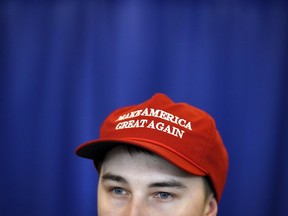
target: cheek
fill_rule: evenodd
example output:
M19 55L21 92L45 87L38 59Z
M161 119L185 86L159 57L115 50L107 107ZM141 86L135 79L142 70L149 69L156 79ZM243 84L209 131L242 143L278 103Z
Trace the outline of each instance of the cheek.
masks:
M114 211L113 213L111 210L103 209L99 209L98 207L98 214L96 215L101 216L116 216Z
M115 199L107 192L105 188L100 185L98 187L97 203L98 201L97 206L98 216L124 216L121 212L123 208L126 204L125 200L119 199Z
M179 216L203 216L204 208L200 203L192 202L194 201L190 201L188 202L184 201L182 202L175 202L170 204L158 206L154 206L153 211L156 214L150 214L152 215Z
M116 214L113 214L112 209L114 208L111 208L110 203L108 201L106 196L104 196L106 195L100 192L102 191L98 191L98 195L97 200L98 200L97 207L98 216L112 216Z
M186 212L192 213L189 215L202 216L204 211L204 204L199 202L195 202L191 201L192 202L187 203L187 205L183 207L182 211L183 209ZM185 215L184 213L183 215Z
M188 216L186 215L193 216L203 216L204 211L205 207L205 198L199 193L200 194L195 194L191 196L187 196L179 201L174 207L173 209L177 209L177 214L174 215Z
M104 190L99 186L98 185L97 198L97 206L98 216L112 216L112 213L108 210L112 208L109 208L109 204L108 199L106 195Z

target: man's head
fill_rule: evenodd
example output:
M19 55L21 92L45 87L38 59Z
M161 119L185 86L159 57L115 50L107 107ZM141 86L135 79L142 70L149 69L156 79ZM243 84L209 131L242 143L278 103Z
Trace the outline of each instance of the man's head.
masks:
M99 173L98 194L98 216L137 216L146 215L185 216L215 216L217 212L217 203L208 180L205 177L192 175L176 167L167 161L151 152L141 148L124 145L120 145L115 147L106 153L101 160L95 160L94 162Z
M114 149L121 150L117 146L123 144L130 146L136 146L153 153L153 155L147 153L145 158L157 157L157 161L161 161L162 168L169 165L177 169L183 173L189 173L189 179L198 179L205 187L204 183L206 178L211 183L215 196L216 201L219 202L223 191L228 169L228 156L225 148L217 129L214 121L210 115L199 109L185 103L175 103L165 95L161 94L157 94L143 103L122 108L111 113L101 126L100 134L100 138L83 144L76 149L76 153L80 156L99 161L99 158L103 157L104 153L108 152L104 158L103 163L95 163L101 167L100 177L103 178L103 171L107 164L111 167L111 160L118 169L122 169L123 172L134 169L126 169L125 163L117 163L116 157L120 160L124 155L123 151L118 157ZM143 158L141 154L133 154L127 161L134 161L131 165L136 163L139 159L139 167ZM106 182L99 180L99 189L102 182ZM121 177L126 177L124 172Z

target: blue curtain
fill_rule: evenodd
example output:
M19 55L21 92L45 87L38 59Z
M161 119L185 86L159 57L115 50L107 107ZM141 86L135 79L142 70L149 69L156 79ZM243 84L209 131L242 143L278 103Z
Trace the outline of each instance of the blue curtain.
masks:
M0 216L28 215L33 216L81 216L96 215L96 195L97 175L91 162L74 156L74 149L81 143L98 137L99 125L111 111L122 106L143 102L157 92L167 93L174 101L185 101L207 111L215 118L230 156L230 167L226 188L219 207L221 216L276 215L282 216L287 214L288 175L288 18L288 1L250 0L191 1L173 0L168 1L72 0L10 0L0 2L0 158Z

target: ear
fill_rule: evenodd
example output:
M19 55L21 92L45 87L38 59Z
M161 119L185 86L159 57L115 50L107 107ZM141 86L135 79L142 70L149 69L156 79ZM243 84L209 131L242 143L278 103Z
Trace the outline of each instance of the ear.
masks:
M205 205L204 215L207 216L216 216L218 211L218 205L215 197L212 193L208 198Z

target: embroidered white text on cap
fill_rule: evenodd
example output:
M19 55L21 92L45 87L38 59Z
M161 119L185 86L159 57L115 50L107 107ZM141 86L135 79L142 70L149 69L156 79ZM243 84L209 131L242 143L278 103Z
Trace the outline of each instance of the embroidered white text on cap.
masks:
M175 126L159 121L149 120L144 118L142 119L132 120L132 118L139 117L139 116L148 117L154 117L160 119L162 119L175 124L178 125L184 129L192 130L191 122L172 114L160 109L146 108L143 110L138 110L127 113L123 115L119 116L116 122L120 121L122 121L117 124L115 128L116 130L132 128L146 128L155 129L169 134L177 137L182 138L185 132L185 131ZM128 120L126 121L123 120Z

